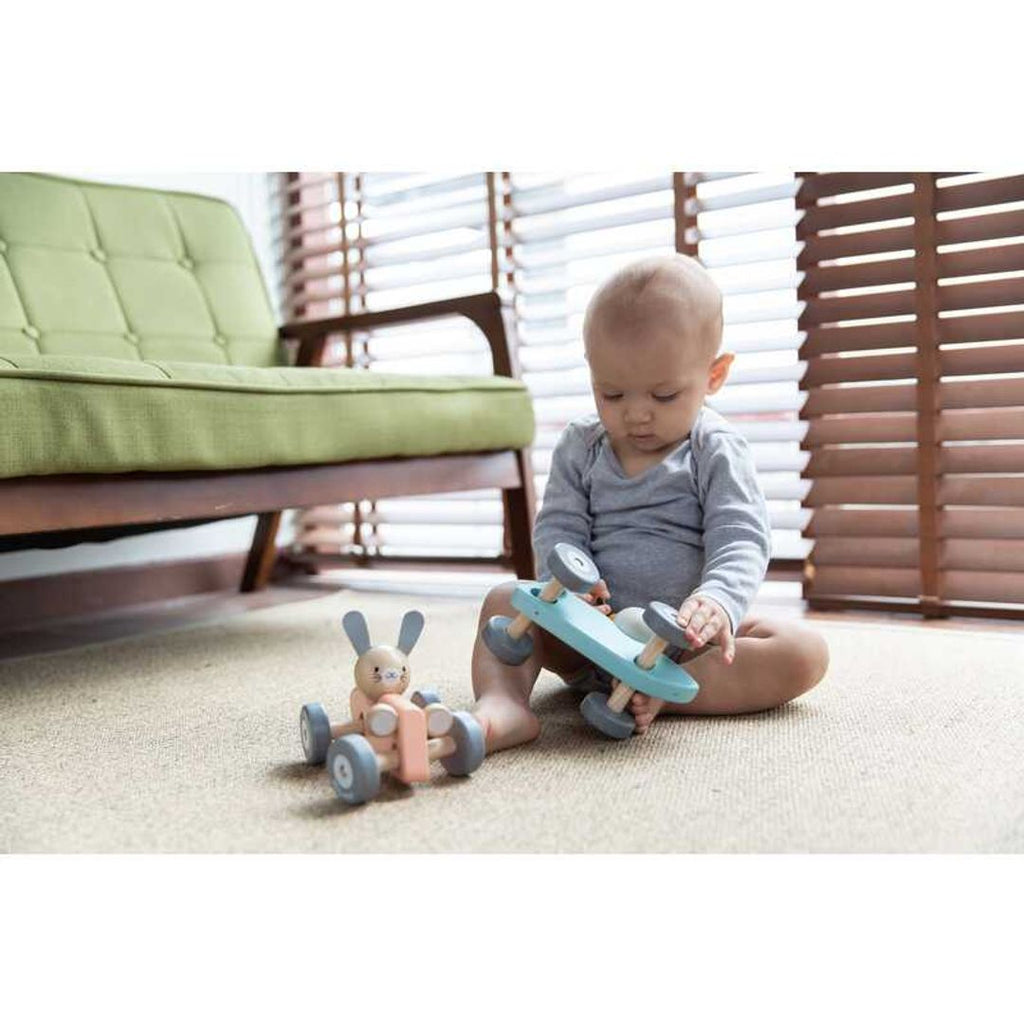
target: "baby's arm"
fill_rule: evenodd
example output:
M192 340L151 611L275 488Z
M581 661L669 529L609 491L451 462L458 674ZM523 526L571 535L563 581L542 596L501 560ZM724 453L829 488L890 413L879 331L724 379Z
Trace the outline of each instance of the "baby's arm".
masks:
M541 508L535 521L533 541L539 576L544 579L550 576L547 566L548 555L556 543L567 542L591 556L590 543L592 519L589 509L589 499L583 473L587 453L584 429L575 424L569 424L560 437L554 449L547 484L544 491Z
M766 504L748 445L742 436L726 430L713 431L705 440L699 467L705 558L701 582L680 608L679 622L686 627L692 646L698 648L709 642L719 644L728 661L733 656L735 632L764 578L771 552L771 531Z

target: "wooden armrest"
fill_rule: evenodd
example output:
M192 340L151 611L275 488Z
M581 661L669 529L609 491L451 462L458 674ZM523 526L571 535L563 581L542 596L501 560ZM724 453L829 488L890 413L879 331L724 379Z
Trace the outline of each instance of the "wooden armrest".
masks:
M518 377L518 371L513 355L514 323L510 309L502 303L499 295L492 291L381 311L350 314L313 321L291 323L280 327L279 338L299 339L300 343L297 366L317 366L322 364L328 334L420 321L453 315L462 315L477 325L488 340L495 376Z

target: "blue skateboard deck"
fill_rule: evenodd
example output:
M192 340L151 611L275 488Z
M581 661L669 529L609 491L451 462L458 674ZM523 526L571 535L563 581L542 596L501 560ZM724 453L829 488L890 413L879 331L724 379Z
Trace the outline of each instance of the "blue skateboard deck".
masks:
M519 582L512 593L511 602L514 608L591 661L634 690L675 703L687 703L695 697L699 688L697 683L682 667L661 654L650 671L641 669L635 662L645 645L625 634L610 618L568 591L563 591L553 603L539 600L542 584L532 582Z

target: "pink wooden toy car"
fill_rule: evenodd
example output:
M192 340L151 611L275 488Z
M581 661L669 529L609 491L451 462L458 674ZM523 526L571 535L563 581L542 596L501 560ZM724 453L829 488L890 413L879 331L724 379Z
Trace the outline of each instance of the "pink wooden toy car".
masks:
M371 801L379 791L384 771L407 784L429 780L430 762L438 759L449 775L470 775L482 762L485 754L483 730L469 712L452 712L431 692L415 692L409 700L402 696L410 682L408 656L421 634L424 618L417 610L404 614L397 646L372 645L364 615L352 610L343 617L343 626L358 655L354 670L356 687L350 694L350 721L332 725L322 703L305 704L300 715L300 737L308 764L326 763L328 774L338 797L353 805Z

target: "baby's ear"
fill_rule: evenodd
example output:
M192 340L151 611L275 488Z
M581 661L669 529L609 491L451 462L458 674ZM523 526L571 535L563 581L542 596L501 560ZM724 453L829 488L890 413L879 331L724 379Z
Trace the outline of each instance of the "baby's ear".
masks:
M714 394L723 386L726 381L735 357L734 353L722 353L712 362L709 372L707 394Z

